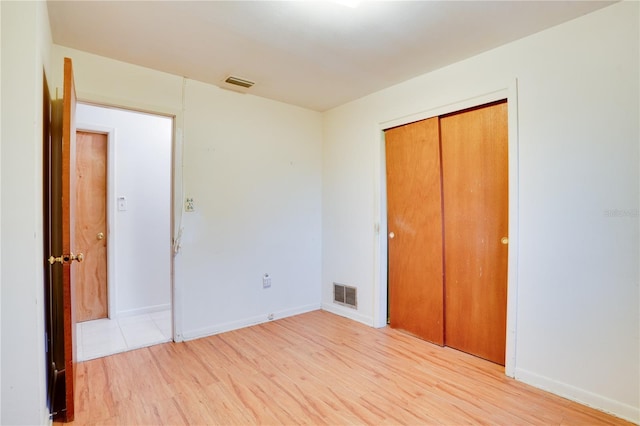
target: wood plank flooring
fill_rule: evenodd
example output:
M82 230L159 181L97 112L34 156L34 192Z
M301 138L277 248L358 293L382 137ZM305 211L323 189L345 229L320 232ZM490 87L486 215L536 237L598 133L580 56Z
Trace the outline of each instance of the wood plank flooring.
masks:
M168 343L81 363L77 367L76 425L248 425L349 424L398 425L402 424L583 425L621 425L630 423L515 381L505 376L502 367L452 349L439 347L390 328L375 329L322 310L183 343Z

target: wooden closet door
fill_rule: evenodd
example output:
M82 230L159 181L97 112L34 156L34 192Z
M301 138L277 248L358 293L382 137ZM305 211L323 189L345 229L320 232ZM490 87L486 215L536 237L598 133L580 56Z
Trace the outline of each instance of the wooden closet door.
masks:
M470 353L503 365L505 360L507 276L508 201L508 157L507 106L506 101L440 117L443 182L445 284L445 345Z
M443 305L442 216L438 117L386 130L385 135L386 147L387 200L388 222L388 253L389 317L391 327L403 330L434 343L443 345Z

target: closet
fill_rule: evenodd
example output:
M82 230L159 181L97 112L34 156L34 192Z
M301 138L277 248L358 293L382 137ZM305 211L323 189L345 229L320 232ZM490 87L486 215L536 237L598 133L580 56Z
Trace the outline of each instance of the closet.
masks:
M387 181L389 321L391 327L403 330L431 342L461 350L503 365L505 360L508 232L508 155L507 102L501 101L385 130L386 171Z

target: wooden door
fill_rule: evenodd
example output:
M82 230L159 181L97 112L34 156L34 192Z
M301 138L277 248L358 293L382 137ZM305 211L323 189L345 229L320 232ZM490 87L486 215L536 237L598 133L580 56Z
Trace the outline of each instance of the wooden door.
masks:
M61 161L61 102L51 99L48 84L44 75L43 96L43 231L44 252L46 256L62 253L62 219L61 192L62 188ZM63 307L62 300L62 266L58 264L54 265L45 260L44 277L45 313L47 356L47 405L51 413L56 413L64 409L64 382L60 380L65 361L64 356L64 330L62 318Z
M75 205L75 107L76 99L71 60L65 57L64 67L63 99L52 102L50 130L50 138L45 137L44 156L44 189L48 193L44 196L45 208L45 249L49 249L48 271L44 278L48 279L49 312L50 327L49 334L51 352L49 385L51 402L50 408L55 419L67 422L74 421L74 396L76 347L75 340L75 328L76 324L74 311L76 260L81 261L83 257L81 253L73 252Z
M387 200L389 238L388 243L388 254L389 318L391 327L401 329L434 343L443 345L443 295L442 276L443 272L440 164L438 117L391 129L385 132L386 149Z
M508 222L508 156L507 107L506 101L490 105L440 117L442 154L444 223L445 290L445 345L470 353L503 365L505 360L507 284L507 252Z
M63 270L63 298L65 347L65 396L66 408L63 418L68 422L74 419L74 396L76 347L75 332L76 322L74 309L75 301L75 274L77 264L73 262L73 254L75 249L73 245L75 231L74 227L75 211L75 157L76 135L75 123L76 95L71 58L64 58L64 65L62 132L62 237L63 255L70 255L70 259L62 264ZM76 251L76 255L81 255Z
M75 247L84 253L85 260L81 268L77 271L76 308L76 318L78 322L108 317L107 265L106 195L107 161L107 134L78 131L76 135L76 209L77 213L75 224Z

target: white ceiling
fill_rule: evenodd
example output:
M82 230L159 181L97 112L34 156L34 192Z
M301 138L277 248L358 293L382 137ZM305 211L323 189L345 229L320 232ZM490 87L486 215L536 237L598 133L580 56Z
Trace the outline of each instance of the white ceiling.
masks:
M612 3L603 1L364 1L354 8L329 1L66 1L48 0L48 6L54 43L221 86L229 74L257 82L248 93L316 110L323 111L357 98L596 10Z

